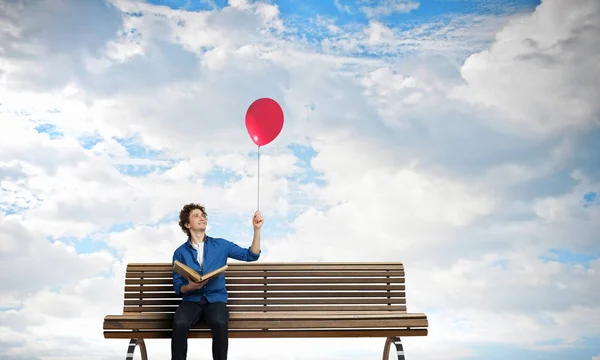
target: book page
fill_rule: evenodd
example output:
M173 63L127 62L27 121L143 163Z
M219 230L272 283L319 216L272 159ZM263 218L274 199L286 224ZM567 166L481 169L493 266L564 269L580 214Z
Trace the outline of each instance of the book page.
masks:
M188 277L195 281L199 282L203 280L202 279L200 275L196 271L184 264L176 260L175 259L173 267L173 270L182 276L187 279Z
M175 261L173 266L173 270L182 276L187 279L188 277L197 282L200 282L217 276L224 272L228 267L228 265L224 265L224 266L220 268L205 274L201 276L200 274L191 268L184 264L176 260Z
M205 279L210 279L219 275L225 271L228 267L228 265L226 265L222 267L206 274L202 275L201 280L202 281L207 280Z

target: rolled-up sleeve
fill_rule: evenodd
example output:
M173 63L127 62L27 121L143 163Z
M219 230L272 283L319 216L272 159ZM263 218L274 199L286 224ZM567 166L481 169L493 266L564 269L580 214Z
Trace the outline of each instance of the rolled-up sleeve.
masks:
M250 262L258 260L260 256L261 250L257 255L249 249L251 248L243 248L233 242L229 242L228 257L238 260L243 261Z
M173 274L173 288L176 294L181 296L182 295L181 291L181 287L187 283L187 280L182 276L178 273L173 270L172 272ZM176 251L173 256L172 265L173 266L176 259L177 261L183 262L180 255Z

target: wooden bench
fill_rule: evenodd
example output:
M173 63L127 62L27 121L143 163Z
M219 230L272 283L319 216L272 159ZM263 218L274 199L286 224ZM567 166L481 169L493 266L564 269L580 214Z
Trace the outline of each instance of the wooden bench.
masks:
M391 343L395 344L399 360L404 359L400 336L426 336L428 324L427 316L422 313L408 313L406 308L404 267L402 263L301 263L231 262L225 274L229 297L228 304L230 312L229 338L270 338L381 337L385 339L383 359L388 360ZM172 285L171 263L145 264L132 263L127 265L124 294L123 315L107 315L104 319L104 338L131 338L127 358L132 360L136 345L140 348L142 360L147 360L147 355L144 339L170 339L173 314L182 299L174 293ZM190 330L189 338L210 338L211 334L205 323L199 323Z

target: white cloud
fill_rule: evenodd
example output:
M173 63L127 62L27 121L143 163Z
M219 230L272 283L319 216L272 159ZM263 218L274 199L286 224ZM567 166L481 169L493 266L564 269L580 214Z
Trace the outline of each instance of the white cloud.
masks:
M362 6L361 9L369 18L376 17L387 16L396 13L407 13L414 10L418 9L420 4L418 2L402 0L385 0L381 2L368 1L364 1L364 2L372 4L376 3L378 5L370 6Z
M0 254L2 261L0 266L1 272L0 280L3 284L2 303L11 306L18 306L22 299L27 298L27 294L43 289L48 289L74 283L83 278L105 273L114 260L113 256L105 251L83 254L77 253L74 247L60 241L49 242L43 235L42 231L30 229L21 218L15 215L5 216L0 214L0 236L2 240L2 245Z
M28 88L34 83L36 88L50 91L84 75L85 69L82 59L88 54L92 54L102 47L109 39L113 39L119 30L122 19L121 15L109 1L92 2L40 0L32 3L12 2L4 4L0 22L3 28L13 29L9 31L0 33L0 40L3 45L3 59L11 62L8 74L5 79L12 90ZM97 29L93 32L88 32L91 28ZM35 61L41 58L45 61Z
M470 57L460 69L467 85L457 91L457 95L467 101L487 107L490 113L498 111L508 114L498 128L526 134L555 134L561 131L571 131L588 130L600 123L598 116L600 109L596 100L599 96L600 70L597 65L600 46L597 34L600 30L600 2L576 1L567 3L557 0L546 0L537 7L535 13L516 17L498 34L492 47Z
M370 18L366 25L344 24L332 27L331 23L337 24L336 19L323 16L308 29L301 28L301 30L324 37L316 49L342 56L363 56L367 54L406 59L408 55L416 55L421 58L428 54L434 54L462 62L464 58L472 54L474 50L481 50L487 47L489 40L506 24L510 17L506 16L478 15L469 14L465 15L448 16L437 18L429 22L418 22L405 28L386 23L377 18ZM304 39L294 39L295 44L304 44ZM389 65L384 61L379 64Z
M349 6L345 4L341 4L343 3L339 0L334 0L334 4L337 9L341 12L344 12L350 14L352 13Z
M367 36L367 41L366 41L368 45L373 46L381 45L382 43L386 43L393 39L394 37L392 30L380 23L375 21L371 21L368 28L364 29Z

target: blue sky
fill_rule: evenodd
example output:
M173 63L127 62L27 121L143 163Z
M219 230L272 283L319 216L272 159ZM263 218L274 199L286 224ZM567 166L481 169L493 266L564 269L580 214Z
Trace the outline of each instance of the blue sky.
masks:
M480 14L485 15L502 15L524 11L531 12L541 1L525 0L501 0L492 2L464 0L437 0L435 1L391 1L387 3L414 3L416 8L407 12L395 12L383 15L380 19L388 25L404 25L408 23L427 21L437 17ZM325 1L309 0L305 1L291 0L280 1L270 2L277 5L283 18L300 16L298 17L310 18L318 15L331 17L335 17L338 23L358 22L367 23L370 19L361 11L361 7L381 5L385 3L374 1L350 1L346 0L332 1ZM205 0L148 0L149 4L162 5L175 9L193 11L209 11L215 9L221 9L227 6L228 2L224 0L215 0L211 1Z
M0 112L0 240L0 259L6 268L0 284L0 336L8 342L0 357L12 360L27 356L75 359L91 354L93 360L108 360L123 354L97 330L103 316L121 311L123 268L129 262L166 262L185 237L176 224L180 207L190 201L208 206L210 233L249 246L252 233L250 222L257 200L257 149L245 132L243 112L254 97L271 96L285 108L285 126L276 140L261 149L260 208L265 218L261 261L405 261L408 309L430 313L430 333L426 339L404 339L408 359L600 359L600 327L589 320L600 316L600 298L594 287L600 280L600 158L597 151L599 103L587 95L600 93L599 44L594 32L600 29L600 6L596 2L548 0L323 1L123 0L112 6L69 0L61 8L49 1L9 7L0 17ZM340 347L350 356L378 352L369 339L341 339L334 347L307 339L297 343L268 339L245 344L231 341L232 358L244 359L245 351L261 353L261 359L278 360L300 345L316 349L298 354L300 360L335 358ZM168 358L168 343L152 342L152 357ZM38 264L44 271L34 275L26 264ZM86 346L67 340L80 337ZM54 323L61 332L48 331Z
M371 0L349 1L344 0L324 1L308 0L310 1L286 0L269 3L277 5L281 19L285 25L290 27L295 35L310 42L317 43L326 39L330 36L317 28L322 25L316 26L319 18L329 20L336 26L343 27L365 26L374 21L399 31L410 31L423 25L427 25L426 29L419 36L426 36L431 35L454 21L459 22L468 21L478 16L489 17L500 17L533 11L540 1L528 0L500 0L492 2L483 1L451 0L420 1L394 0L384 2ZM196 11L203 12L208 11L221 10L229 4L225 0L148 0L148 3L167 7L177 10ZM394 53L390 56L399 57L411 53L411 49L405 48L402 53ZM494 39L489 38L481 42L477 50L482 49ZM366 50L356 54L363 56L379 56ZM381 11L369 13L367 8L375 8ZM459 57L463 60L467 53L460 53ZM473 32L478 32L475 26Z

